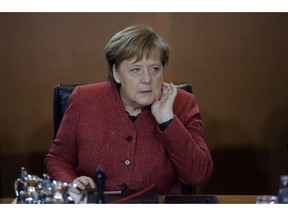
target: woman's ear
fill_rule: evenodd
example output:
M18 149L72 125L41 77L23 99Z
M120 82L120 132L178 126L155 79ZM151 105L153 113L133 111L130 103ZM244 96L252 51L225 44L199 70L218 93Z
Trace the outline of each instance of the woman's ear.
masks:
M113 66L113 76L115 81L119 84L120 84L120 79L119 74L116 70L115 63Z

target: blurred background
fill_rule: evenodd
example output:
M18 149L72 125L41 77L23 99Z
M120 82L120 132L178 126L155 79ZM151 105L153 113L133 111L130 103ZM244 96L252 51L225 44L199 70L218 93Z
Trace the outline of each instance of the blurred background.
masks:
M169 82L191 82L204 122L204 129L214 162L215 168L211 178L197 190L201 194L277 194L280 182L279 177L288 171L288 13L130 13L0 13L0 197L14 197L14 182L20 175L21 166L26 167L29 173L41 176L45 171L43 160L53 141L53 87L57 84L74 84L107 81L107 67L104 55L104 46L115 33L130 25L139 24L146 24L151 26L165 38L171 46L171 55L164 79Z

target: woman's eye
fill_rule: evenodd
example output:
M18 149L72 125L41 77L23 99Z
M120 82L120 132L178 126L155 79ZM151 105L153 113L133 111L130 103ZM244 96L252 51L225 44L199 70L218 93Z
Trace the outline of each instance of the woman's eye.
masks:
M133 68L132 67L131 72L135 73L139 73L140 72L140 68Z
M156 67L152 67L151 70L151 71L155 73L159 72L159 67L155 66Z

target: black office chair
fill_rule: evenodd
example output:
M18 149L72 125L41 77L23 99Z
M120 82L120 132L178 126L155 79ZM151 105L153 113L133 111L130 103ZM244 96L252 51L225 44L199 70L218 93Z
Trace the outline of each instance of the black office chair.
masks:
M76 86L83 85L81 84L59 84L54 86L54 100L53 104L54 112L54 139L56 135L60 125L62 119L67 107L67 102L73 91ZM187 195L195 194L196 190L195 186L188 185L181 183L181 188L182 194ZM184 90L192 94L192 85L188 83L178 83L177 82L176 87Z

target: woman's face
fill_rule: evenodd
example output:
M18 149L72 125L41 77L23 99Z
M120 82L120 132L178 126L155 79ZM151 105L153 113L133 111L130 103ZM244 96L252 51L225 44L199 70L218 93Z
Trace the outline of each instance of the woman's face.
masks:
M113 71L114 78L116 82L121 84L120 89L120 95L123 103L126 108L130 107L137 108L142 108L146 106L151 104L160 97L161 93L161 89L163 78L163 67L160 60L159 56L154 54L155 55L150 55L148 59L144 56L142 60L135 62L136 57L130 60L125 60L120 64L117 70L114 66Z

